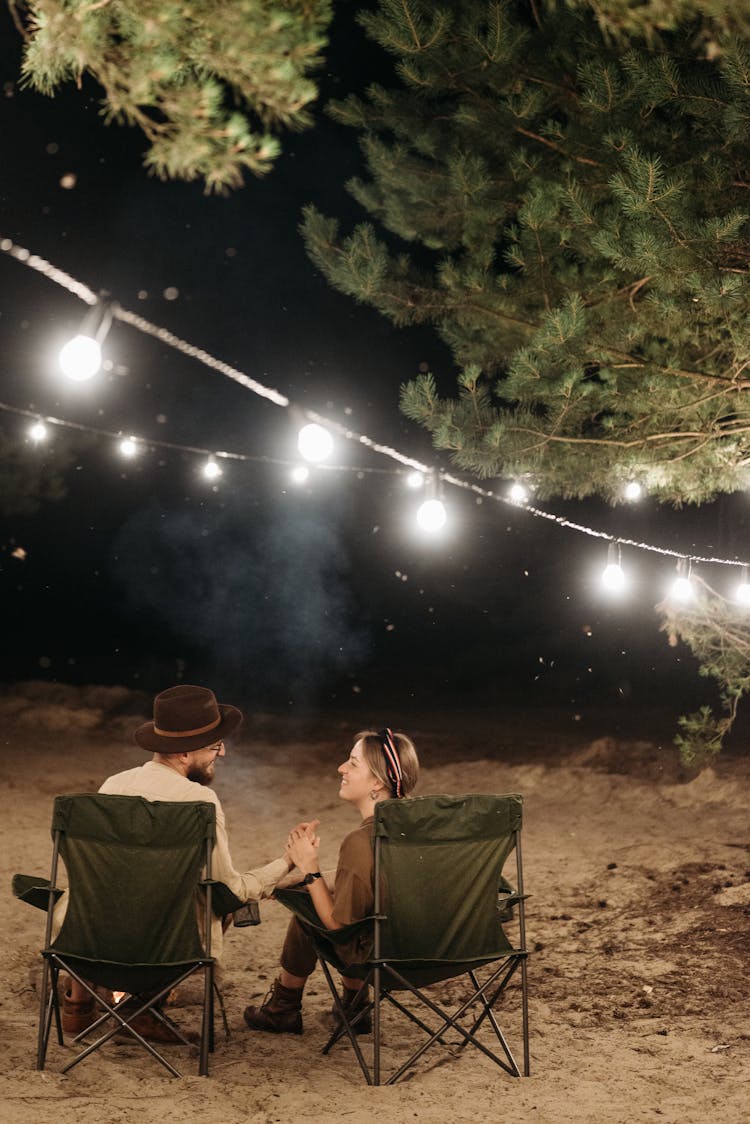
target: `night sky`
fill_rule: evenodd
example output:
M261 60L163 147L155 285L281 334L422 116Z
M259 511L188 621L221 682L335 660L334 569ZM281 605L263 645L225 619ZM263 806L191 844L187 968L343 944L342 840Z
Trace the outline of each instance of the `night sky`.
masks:
M27 451L52 467L65 462L66 498L0 523L0 571L5 639L0 678L118 683L156 691L179 679L209 683L226 696L265 710L372 704L373 720L388 706L563 705L571 720L600 703L628 713L666 694L692 708L711 696L684 650L669 648L653 611L675 570L672 561L630 551L623 555L634 579L628 596L612 606L598 586L607 546L511 508L448 489L450 527L430 541L413 524L419 498L393 473L316 472L302 488L289 482L287 467L260 462L228 462L216 489L198 475L202 457L154 447L125 464L111 440L54 431L52 445ZM301 208L311 201L349 226L362 217L342 184L360 169L356 136L318 113L314 130L282 137L283 155L270 176L226 197L205 197L199 184L161 183L143 171L141 133L100 123L97 90L67 88L52 100L18 87L20 42L4 6L0 10L4 158L0 194L0 233L139 313L312 409L431 464L450 464L398 410L398 387L426 364L447 391L452 379L451 357L430 330L402 330L330 289L308 261L297 230ZM294 460L296 432L289 413L126 326L115 323L104 348L112 369L86 385L67 383L55 367L55 351L80 325L86 306L39 275L0 254L0 402L98 427L183 445ZM724 557L747 554L747 498L739 495L697 512L674 512L649 503L612 509L598 503L545 505L549 509L624 537ZM344 4L339 4L320 101L361 88L383 69L378 50L363 39ZM335 463L385 470L397 466L348 442L338 442ZM0 411L0 430L6 435L26 431L27 420ZM737 575L726 570L710 576L724 585Z

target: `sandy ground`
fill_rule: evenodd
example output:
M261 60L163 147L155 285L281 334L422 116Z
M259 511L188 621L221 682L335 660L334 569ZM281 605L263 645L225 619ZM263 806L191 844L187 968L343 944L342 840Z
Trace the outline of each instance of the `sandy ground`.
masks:
M2 962L0 1122L102 1124L277 1121L491 1121L503 1118L552 1124L650 1121L737 1124L750 1115L750 827L748 812L750 761L735 752L695 777L682 773L671 750L651 742L555 734L548 721L529 715L520 726L498 721L460 737L411 726L424 764L419 792L521 792L525 800L524 851L528 904L532 1077L512 1080L474 1050L457 1057L433 1052L398 1087L366 1088L348 1044L322 1058L330 1002L318 971L307 989L302 1037L253 1035L243 1027L242 1007L263 996L273 978L287 915L278 902L263 903L261 926L228 931L222 975L232 1037L219 1031L210 1079L196 1077L197 1060L178 1048L169 1053L188 1076L174 1080L143 1052L113 1043L65 1077L58 1071L70 1048L51 1043L46 1071L34 1071L39 956L44 916L10 897L12 872L49 873L49 824L54 794L95 789L105 776L144 760L127 736L135 724L132 701L116 688L51 692L33 686L6 691L0 704L5 746L2 927L5 954ZM249 867L278 855L288 826L304 817L320 816L324 862L334 864L339 840L357 821L352 809L338 801L335 768L357 726L340 721L327 729L254 721L223 763L215 784L226 810L236 866ZM502 1023L520 1057L517 994L511 993L502 1007ZM198 1013L187 990L176 1003L174 1017L187 1028ZM386 1044L396 1045L400 1033L386 1026Z

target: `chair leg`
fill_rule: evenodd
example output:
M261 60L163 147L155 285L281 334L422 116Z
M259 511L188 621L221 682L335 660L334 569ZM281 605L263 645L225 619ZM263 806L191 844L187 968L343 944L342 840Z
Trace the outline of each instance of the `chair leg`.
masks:
M173 1077L181 1077L180 1072L149 1042L131 1025L134 1019L150 1008L150 1001L135 1004L135 1009L129 1012L129 1017L125 1018L120 1014L118 1009L126 1005L129 999L124 999L114 1007L110 1007L103 999L102 1003L107 1009L110 1015L105 1015L96 1025L106 1022L107 1018L113 1017L115 1025L74 1057L60 1072L65 1074L109 1040L121 1029L126 1029L130 1036L167 1069ZM169 988L165 988L156 998L160 998L168 992Z
M520 1072L503 1038L500 1042L513 1065L508 1064L469 1031L463 1028L459 1021L478 996L473 995L451 1014L444 1011L423 991L415 987L390 964L387 969L390 976L404 986L428 1008L442 1020L442 1026L432 1034L429 1040L416 1050L406 1062L390 1076L386 1084L395 1084L398 1080L440 1037L444 1030L451 1027L465 1039L470 1041L473 1046L511 1075L515 1077L520 1076ZM482 987L482 991L486 990L500 972L494 974ZM478 1022L484 1019L483 1013Z
M136 1030L132 1023L140 1015L149 1010L156 1019L167 1025L174 1027L161 1013L156 1005L167 995L172 988L180 984L192 974L192 968L154 994L152 991L145 1000L143 995L126 994L118 1003L113 1006L94 990L70 965L66 964L65 968L95 999L105 1013L86 1031L89 1035L104 1027L108 1020L112 1020L114 1025L74 1057L60 1072L66 1073L107 1042L120 1030L125 1031L167 1069L172 1076L181 1077L180 1072ZM53 973L57 970L53 960ZM127 1015L122 1014L125 1008Z
M348 1035L363 1074L368 1085L373 1085L373 1079L356 1036L350 1025L339 996L329 968L325 960L319 957L319 962L323 970L342 1025L335 1030L322 1050L322 1054L327 1054L331 1048L344 1032Z
M36 1070L44 1070L49 1035L51 1028L51 1022L53 1010L53 994L50 988L50 966L48 960L44 957L42 979L40 989L40 1005L38 1031L37 1056ZM59 1011L58 1013L58 1032L61 1036L61 1028L59 1024Z
M527 968L527 961L524 956L521 966L522 994L523 1045L524 1053L524 1076L530 1076L529 1024L528 1011L528 991Z
M392 1006L398 1010L407 1018L429 1036L433 1034L433 1029L420 1019L413 1010L408 1009L393 993L386 993L386 997ZM435 1040L446 1047L448 1044L441 1036ZM458 1048L460 1050L465 1044L465 1040L462 1041Z
M373 973L373 1077L375 1086L379 1086L381 1082L381 968L376 966Z
M471 1037L463 1040L459 1047L459 1051L464 1049L468 1044L478 1045L475 1035L486 1018L490 1024L498 1041L504 1052L512 1076L520 1076L520 1071L503 1032L494 1013L494 1006L498 998L502 993L518 967L518 961L514 961L508 968L504 977L497 987L489 1000L484 993L491 980L481 988L473 970L468 973L483 1009L469 1030Z
M222 993L215 979L214 980L213 988L215 997L218 1001L219 1007L221 1013L226 1040L230 1038L231 1034Z
M204 996L199 1069L199 1076L208 1076L209 1068L208 1060L209 1050L213 1050L213 964L207 964L204 969Z

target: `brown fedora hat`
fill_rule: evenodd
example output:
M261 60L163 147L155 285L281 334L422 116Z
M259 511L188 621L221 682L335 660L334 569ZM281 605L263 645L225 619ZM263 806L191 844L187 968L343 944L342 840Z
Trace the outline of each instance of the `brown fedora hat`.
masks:
M214 694L210 689L193 685L182 684L169 688L155 697L153 705L153 720L142 724L134 733L134 740L143 749L164 754L187 752L200 749L213 744L231 735L239 726L242 721L242 712L234 706L218 703Z

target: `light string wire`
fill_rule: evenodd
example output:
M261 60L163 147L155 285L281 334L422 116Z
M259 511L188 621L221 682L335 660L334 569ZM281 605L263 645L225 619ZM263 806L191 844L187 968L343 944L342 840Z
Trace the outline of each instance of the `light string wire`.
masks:
M514 500L443 470L426 464L399 451L352 430L339 422L302 407L293 407L305 418L400 464L451 485L551 522L563 528L608 542L613 542L639 550L690 562L742 567L749 564L741 560L697 555L626 538L585 525L525 503ZM202 349L182 339L173 333L112 301L112 313L114 318L159 341L231 379L257 395L283 408L290 408L294 405L289 398L273 388L268 387ZM34 270L91 306L96 305L100 298L93 290L64 271L6 237L0 237L0 251L22 264ZM48 416L45 420L53 424L116 438L124 435ZM221 458L282 464L299 463L245 454L213 451L213 455ZM143 444L211 455L211 450L153 440L138 439ZM0 408L39 419L40 413L0 404ZM347 466L325 466L330 469L365 472L369 470Z
M41 412L0 402L0 412L7 412L59 427L92 434L117 440L132 439L136 446L144 449L153 448L160 448L217 458L249 462L263 463L280 466L296 467L300 464L299 460L278 458L267 455L240 453L184 444L132 434L125 431L114 431L45 414ZM325 471L348 472L358 474L375 474L402 475L402 470L373 467L319 463L314 467Z

